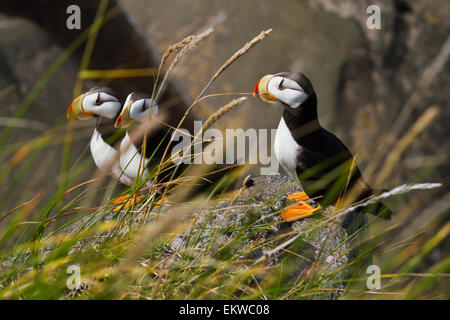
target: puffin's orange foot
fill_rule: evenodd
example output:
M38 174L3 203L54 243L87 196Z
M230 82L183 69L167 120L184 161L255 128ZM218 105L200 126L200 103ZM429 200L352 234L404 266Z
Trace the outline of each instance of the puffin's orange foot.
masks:
M321 208L319 204L317 207L314 207L306 201L310 200L309 196L304 192L299 192L293 193L284 196L289 200L297 202L288 206L282 210L281 215L284 221L293 221L305 218L312 216L315 212Z
M292 193L285 196L288 200L299 201L305 201L310 200L309 196L304 192L298 192L296 193Z
M316 208L305 202L303 202L304 203L290 205L282 210L281 215L283 220L288 221L293 221L306 218L311 216L317 211L321 208L319 204Z

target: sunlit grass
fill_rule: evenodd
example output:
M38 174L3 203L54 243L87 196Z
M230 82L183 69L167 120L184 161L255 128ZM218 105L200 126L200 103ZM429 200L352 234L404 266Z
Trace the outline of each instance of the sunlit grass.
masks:
M332 262L314 261L300 253L308 239L325 228L330 235L336 218L355 203L345 201L332 216L320 215L309 220L301 229L282 233L271 232L272 228L280 225L279 210L268 215L262 213L265 207L275 207L275 203L287 190L281 190L257 206L251 200L238 200L246 188L241 187L228 194L219 190L233 178L230 173L206 192L193 196L189 193L200 179L207 179L208 166L188 168L179 176L173 175L174 164L166 157L150 169L151 174L146 179L138 178L135 185L117 192L117 181L106 183L106 176L98 171L91 179L75 183L90 165L87 149L70 165L70 156L74 130L84 130L82 125L72 123L65 127L61 124L47 130L29 142L5 144L14 126L54 74L76 49L87 41L85 54L74 93L79 95L84 79L97 78L155 76L154 98L171 69L165 66L166 59L190 42L171 47L158 69L88 70L89 62L98 29L115 15L114 10L106 11L107 1L102 1L94 24L69 46L54 62L25 99L0 137L3 167L0 171L0 182L12 175L17 185L36 157L51 145L63 145L61 172L53 186L6 210L7 193L0 200L0 299L313 299L336 297L351 299L448 299L450 261L448 257L437 262L427 261L434 249L447 240L450 230L447 207L427 209L427 202L419 206L401 195L395 208L396 214L391 222L384 223L372 216L363 228L364 236L357 242L353 241L362 231L346 235L332 251L344 256L357 247L359 254L337 268L331 268ZM393 152L372 171L378 184L382 184L398 165L400 156L410 145L413 139L430 125L439 113L439 109L432 106L426 110L415 124L398 140ZM186 115L199 101L228 93L204 95L210 84L232 63L239 63L239 57L268 34L263 33L234 54L214 75L191 105L186 107ZM381 267L382 290L367 289L364 266L368 259ZM81 268L82 290L69 290L67 267L78 264ZM413 211L434 210L433 218L423 221L421 228L410 229ZM165 121L150 120L139 129L144 136ZM300 261L311 264L301 274L291 277ZM118 195L126 196L131 202L114 203ZM152 179L156 181L152 188L143 190L144 183ZM168 197L169 204L159 203L164 195ZM244 167L234 176L246 176ZM320 257L328 239L318 248ZM184 117L178 126L169 128L173 131L181 127ZM167 157L169 147L161 144ZM236 216L237 209L245 214Z

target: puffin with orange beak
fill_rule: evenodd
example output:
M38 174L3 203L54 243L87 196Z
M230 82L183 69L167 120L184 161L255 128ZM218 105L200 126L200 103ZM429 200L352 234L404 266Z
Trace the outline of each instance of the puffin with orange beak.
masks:
M74 99L67 111L67 119L86 120L94 117L98 118L97 124L90 141L90 150L96 166L101 170L111 175L122 183L128 185L132 185L134 180L122 172L119 161L111 165L111 160L118 157L118 149L117 145L124 135L114 128L114 124L122 109L122 105L117 95L111 88L105 87L96 87Z
M336 136L322 127L318 119L317 110L317 97L311 82L304 74L292 72L283 72L272 75L266 75L257 83L254 89L254 95L267 103L280 103L283 107L282 117L279 123L274 143L274 152L280 164L290 177L300 183L304 191L288 195L287 198L297 203L282 210L282 218L287 221L293 221L311 216L322 207L335 204L347 194L351 195L357 201L366 200L374 194L373 190L365 183L350 151ZM391 210L380 201L362 209L363 213L370 213L388 219L391 215ZM312 206L312 199L320 204L316 207Z
M147 167L154 151L151 147L151 140L149 135L147 138L147 143L144 166L140 166L141 160L141 153L143 141L143 138L136 140L130 138L134 135L132 128L128 129L120 144L120 166L125 174L134 180L138 175L140 169L141 171L142 179L148 178L149 174ZM129 128L135 122L145 121L148 117L149 112L151 112L151 116L155 117L158 113L158 106L156 103L152 102L151 95L144 93L134 92L129 94L120 113L116 119L115 124L115 128ZM147 186L151 185L151 181L146 183Z
M140 165L143 146L143 138L133 139L135 132L132 125L154 117L158 117L159 106L151 99L151 95L145 93L133 92L128 95L121 112L115 123L116 128L128 128L126 134L121 142L120 149L121 154L120 161L120 166L127 176L135 178L140 170L142 179L148 180L149 172L148 168L150 163L154 164L158 163L161 158L164 148L155 147L155 141L160 141L160 146L167 137L165 133L159 137L152 134L148 135L146 141L145 166ZM219 181L226 173L233 169L233 167L228 168L224 167L209 175L207 179L202 179L192 190L192 194L207 190L215 181ZM160 177L160 181L167 181L181 174L187 168L183 163L166 170L163 176ZM145 184L148 186L152 184L152 179ZM142 167L146 168L142 174ZM168 200L162 199L163 202Z

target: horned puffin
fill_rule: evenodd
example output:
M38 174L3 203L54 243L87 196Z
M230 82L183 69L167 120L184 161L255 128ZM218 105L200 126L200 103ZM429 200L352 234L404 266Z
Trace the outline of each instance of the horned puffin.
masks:
M67 118L72 119L85 120L94 117L98 118L98 120L90 141L90 150L94 161L96 165L100 170L105 171L109 168L111 159L118 157L118 143L123 137L125 133L121 134L114 128L114 124L122 109L122 104L114 90L108 87L94 87L87 92L74 99L67 111ZM134 181L131 177L122 172L119 161L116 161L108 173L118 180L122 183L128 185L132 185Z
M121 142L120 150L121 154L120 161L122 170L129 176L136 177L139 169L139 164L141 157L143 138L137 139L132 139L134 132L131 126L134 122L144 121L150 113L152 117L157 117L159 108L155 102L152 102L151 95L145 93L133 92L128 95L121 112L117 118L115 124L115 128L127 128L127 132ZM208 190L216 181L220 181L225 175L236 167L234 165L229 167L221 167L208 175L208 179L202 179L195 185L189 186L192 188L189 195L193 195ZM162 157L155 148L153 139L148 139L152 136L148 136L145 156L146 160L145 170L141 177L145 180L149 174L148 167L152 164L156 164ZM182 176L189 166L182 164L168 168L165 171L164 176L161 176L159 181L170 181L172 178ZM214 192L222 191L228 187L217 187ZM254 180L248 179L246 185L249 187ZM145 184L149 187L152 183L152 179Z
M151 95L145 93L135 92L131 92L127 97L123 107L115 122L114 126L117 128L128 128L133 122L146 120L150 111L152 116L157 116L158 112L158 105L151 99ZM120 159L120 166L126 175L134 179L136 178L140 167L143 138L133 141L132 137L133 133L133 129L128 129L120 144L120 150L121 154ZM147 145L146 149L144 170L142 174L143 179L147 178L149 174L147 167L154 151L151 147L150 139L147 139ZM148 181L145 185L150 185L152 181Z
M311 82L304 74L293 72L282 72L272 75L266 75L257 82L253 92L255 96L268 103L281 103L283 107L282 116L278 126L274 143L274 152L280 164L290 177L300 183L304 192L291 194L286 197L297 202L295 206L289 206L282 211L282 218L287 221L291 221L311 216L316 211L323 207L334 204L342 197L349 192L353 192L357 201L364 200L375 193L363 179L359 168L355 165L353 156L347 147L332 133L323 128L318 120L317 107L317 97ZM364 208L362 212L367 212L386 219L390 218L391 210L380 201L374 205ZM319 207L313 207L310 202L311 198L319 203Z

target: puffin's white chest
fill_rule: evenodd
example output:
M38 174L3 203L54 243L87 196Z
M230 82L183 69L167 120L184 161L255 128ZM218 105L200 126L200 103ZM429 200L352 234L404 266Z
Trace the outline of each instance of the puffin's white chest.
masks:
M118 156L117 151L111 146L103 140L100 133L95 129L90 142L90 150L94 161L97 167L101 169L104 172L110 172L115 178L119 178L122 183L130 185L133 182L126 176L121 174L121 170L119 166L119 161L117 161L111 166L111 160Z
M115 149L103 140L100 133L95 129L90 142L90 148L92 156L97 167L104 171L107 169L110 164L110 161L115 157L117 153Z
M296 167L297 165L297 156L301 149L301 147L294 139L289 129L286 125L284 118L282 117L278 126L275 138L274 145L274 149L275 155L281 165L292 179L297 179Z
M131 142L131 138L127 132L121 143L120 148L121 155L120 156L120 166L127 176L133 179L135 179L138 173L140 167L141 155L135 146ZM145 179L149 174L149 172L146 168L142 176ZM146 166L148 160L146 158ZM141 170L142 173L142 167Z

